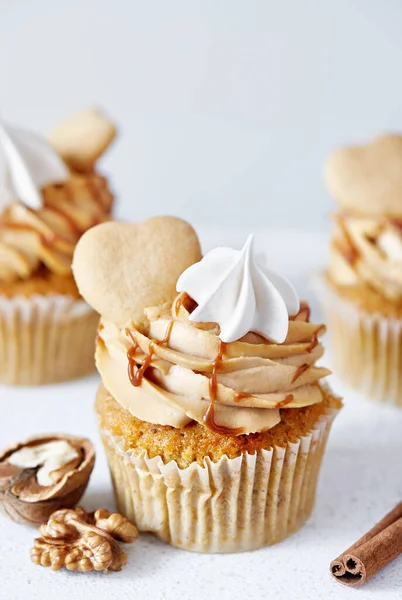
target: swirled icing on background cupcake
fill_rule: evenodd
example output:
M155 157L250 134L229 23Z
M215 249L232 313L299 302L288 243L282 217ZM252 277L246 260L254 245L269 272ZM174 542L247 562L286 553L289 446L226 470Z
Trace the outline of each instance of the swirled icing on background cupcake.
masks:
M113 203L113 198L105 178L94 171L94 157L85 162L85 150L89 145L83 139L87 133L93 132L89 144L97 143L104 150L115 136L115 127L97 111L82 111L60 125L50 134L51 142L43 136L2 123L0 125L0 283L11 283L27 279L43 268L56 275L71 276L71 264L73 252L78 239L88 228L107 219ZM82 156L78 163L77 156Z
M335 226L331 242L329 275L334 283L341 286L365 286L367 290L377 292L392 303L399 304L402 300L402 135L382 135L366 145L343 148L334 152L327 161L325 175L329 191L341 206L334 217Z

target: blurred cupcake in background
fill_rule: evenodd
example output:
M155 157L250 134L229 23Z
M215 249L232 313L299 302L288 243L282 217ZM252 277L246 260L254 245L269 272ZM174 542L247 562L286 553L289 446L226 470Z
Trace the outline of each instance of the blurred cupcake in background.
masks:
M330 264L325 274L318 282L318 291L325 311L331 346L334 371L346 384L375 400L402 406L402 135L384 135L363 146L345 148L334 152L327 162L325 170L325 177L330 192L340 205L334 217L334 227L330 249Z
M136 225L105 223L86 233L77 245L73 266L80 292L102 316L96 348L96 363L103 380L96 397L96 412L112 476L117 506L140 530L152 532L163 540L183 549L201 552L240 552L279 542L300 528L311 514L314 505L317 480L329 430L341 402L322 381L330 371L315 364L324 352L318 337L326 331L324 325L311 323L308 304L300 302L293 286L284 278L267 267L262 256L255 252L251 235L243 249L217 248L201 259L199 240L190 225L172 217L157 217Z
M0 124L0 383L26 385L56 382L75 378L89 373L94 368L93 353L98 317L79 295L71 270L72 256L78 240L87 229L108 219L113 205L113 198L107 179L96 171L96 161L109 146L116 134L114 125L99 111L90 109L75 114L56 126L46 138L31 132L13 127L4 123Z

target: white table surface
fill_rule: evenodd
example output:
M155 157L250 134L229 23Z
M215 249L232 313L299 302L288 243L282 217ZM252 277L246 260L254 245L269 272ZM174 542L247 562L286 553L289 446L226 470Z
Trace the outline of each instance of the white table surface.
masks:
M88 600L120 599L161 600L243 600L247 598L285 598L289 600L330 599L339 600L353 597L398 600L402 598L402 558L397 559L357 592L335 583L328 573L329 563L375 523L402 498L402 410L378 406L346 390L333 378L333 388L345 397L345 407L335 421L322 468L315 511L306 526L293 536L276 546L253 552L234 555L199 555L175 549L158 541L149 535L143 535L137 543L126 548L129 558L127 567L118 574L79 574L62 571L55 573L32 564L28 552L35 536L35 529L15 524L0 515L0 600L72 600L84 598ZM86 379L61 385L28 389L0 387L0 443L2 448L36 433L63 432L87 436L95 443L97 451L96 466L82 504L88 510L114 507L110 480L92 409L98 379L95 375ZM261 232L257 241L269 250L271 262L291 277L303 297L312 301L313 317L320 318L313 295L307 284L309 274L325 260L326 242L322 237L292 232ZM241 246L248 232L223 232L208 230L201 235L206 249L223 242Z

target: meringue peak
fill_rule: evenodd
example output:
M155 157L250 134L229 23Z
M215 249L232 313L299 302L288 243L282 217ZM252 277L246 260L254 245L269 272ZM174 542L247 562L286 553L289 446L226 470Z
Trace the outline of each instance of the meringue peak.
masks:
M189 319L194 322L216 322L220 327L220 340L228 343L238 340L251 331L261 335L270 341L283 344L287 335L289 324L289 316L295 315L299 310L299 298L292 284L285 278L267 267L264 260L254 252L254 236L250 235L240 251L225 247L217 248L207 253L201 261L190 266L178 279L176 288L178 292L187 292L198 304Z
M41 136L29 131L18 129L0 122L0 210L12 202L19 201L33 209L39 209L42 205L41 188L48 183L66 180L69 175L67 167L59 156L46 140Z

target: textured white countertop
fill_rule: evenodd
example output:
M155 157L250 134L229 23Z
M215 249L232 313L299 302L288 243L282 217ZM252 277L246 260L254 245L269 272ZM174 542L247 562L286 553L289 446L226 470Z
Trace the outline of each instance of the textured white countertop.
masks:
M402 598L402 558L397 559L357 592L335 583L328 573L329 563L375 523L402 498L402 411L375 405L343 388L334 378L332 383L335 391L345 396L345 407L335 421L322 468L315 511L305 527L281 544L255 552L233 555L199 555L176 550L145 534L135 545L125 547L130 558L127 567L118 574L76 574L63 571L55 573L30 563L29 552L36 529L17 525L0 515L0 600L72 600L132 599L149 600L243 600L247 598L285 598L289 600L343 600L357 594L366 600L372 598L396 600ZM63 432L87 436L94 441L98 452L96 466L82 504L88 510L104 507L113 509L111 484L92 409L98 378L94 376L74 383L30 389L0 387L0 404L3 408L0 421L0 446L4 447L36 433ZM260 230L259 243L268 247L272 263L291 277L301 294L313 303L313 316L320 318L312 293L307 284L309 274L325 260L325 241L322 237L288 231L272 233ZM201 236L206 249L220 243L242 245L248 232L241 231L223 232L208 230Z

